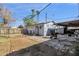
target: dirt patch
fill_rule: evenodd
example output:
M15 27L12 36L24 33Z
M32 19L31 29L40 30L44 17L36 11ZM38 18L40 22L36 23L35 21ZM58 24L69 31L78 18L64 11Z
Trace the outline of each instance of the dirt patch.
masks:
M6 40L9 40L5 42L0 43L0 55L5 55L9 53L23 49L23 48L26 48L33 45L38 44L40 43L43 42L43 40L42 41L40 37L38 38L38 37L32 37L32 36L23 36L23 35L16 35L11 37L6 38ZM45 41L45 40L44 41Z

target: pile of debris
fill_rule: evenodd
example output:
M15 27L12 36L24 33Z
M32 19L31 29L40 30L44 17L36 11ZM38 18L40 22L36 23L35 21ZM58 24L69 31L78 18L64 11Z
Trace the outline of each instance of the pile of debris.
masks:
M47 43L47 45L52 47L56 49L57 51L57 55L76 55L74 54L75 50L74 47L78 42L79 44L79 38L77 37L70 37L66 35L59 35L58 34L57 39L52 38L49 42L45 42L46 45Z

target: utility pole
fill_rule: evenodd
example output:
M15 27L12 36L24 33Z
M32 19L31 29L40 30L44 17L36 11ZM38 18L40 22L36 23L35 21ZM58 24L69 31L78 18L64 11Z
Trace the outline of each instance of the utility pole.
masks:
M78 6L78 16L76 17L79 17L79 3L77 4Z
M47 13L46 11L45 18L47 24Z
M32 16L31 17L34 17L36 13L35 9L30 10L32 11ZM33 19L35 18L31 18Z
M37 15L37 20L39 24L39 11L38 10L36 11Z

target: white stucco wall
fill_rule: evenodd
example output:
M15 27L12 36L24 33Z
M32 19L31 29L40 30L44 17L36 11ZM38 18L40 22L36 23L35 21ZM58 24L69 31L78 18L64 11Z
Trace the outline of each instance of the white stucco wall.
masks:
M44 24L44 36L46 36L48 29L51 29L52 27L52 30L54 25L53 22L48 23Z

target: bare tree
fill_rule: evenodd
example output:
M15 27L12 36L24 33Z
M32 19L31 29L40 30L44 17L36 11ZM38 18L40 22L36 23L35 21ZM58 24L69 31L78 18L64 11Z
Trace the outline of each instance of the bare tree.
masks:
M4 27L8 26L9 22L11 22L15 19L12 19L10 9L9 11L6 7L5 9L4 7L1 3L0 6L0 16L3 20L3 26L6 26Z

